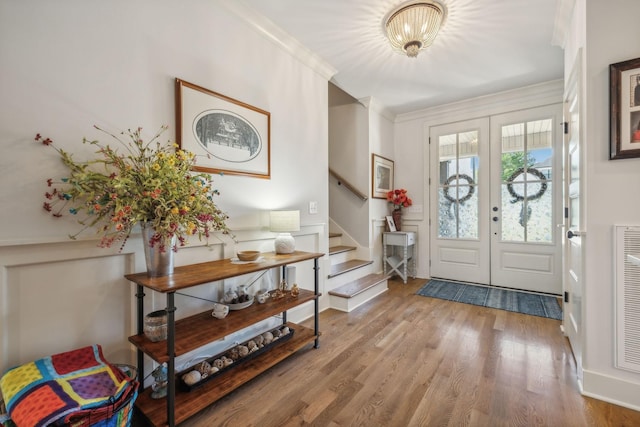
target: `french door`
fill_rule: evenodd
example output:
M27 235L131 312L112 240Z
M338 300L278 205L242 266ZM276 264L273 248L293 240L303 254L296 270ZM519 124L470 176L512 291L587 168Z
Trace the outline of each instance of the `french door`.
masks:
M485 284L490 284L490 211L489 182L490 178L489 159L489 120L484 118L430 128L430 206L431 276L441 278Z
M448 279L547 293L560 294L562 289L562 275L561 228L556 226L561 223L561 174L553 172L561 170L561 105L526 110L430 128L430 136L431 276Z

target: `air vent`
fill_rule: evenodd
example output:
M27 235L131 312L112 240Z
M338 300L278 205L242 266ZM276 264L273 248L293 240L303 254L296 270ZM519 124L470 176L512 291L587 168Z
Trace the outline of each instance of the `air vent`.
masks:
M615 296L616 334L616 367L640 373L640 226L615 226Z

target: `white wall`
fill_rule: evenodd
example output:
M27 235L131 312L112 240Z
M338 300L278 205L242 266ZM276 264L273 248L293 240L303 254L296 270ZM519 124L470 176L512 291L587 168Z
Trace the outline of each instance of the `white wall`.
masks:
M357 102L329 107L329 163L331 168L352 186L365 195L370 193L369 175L370 165L368 146L369 135L367 109ZM357 196L344 185L338 184L338 179L331 177L329 192L331 202L329 216L352 238L363 246L368 247L368 233L369 201L364 201Z
M634 192L640 183L640 159L609 160L609 64L640 57L640 28L637 24L637 17L640 13L640 3L635 0L618 0L614 2L602 0L577 0L565 49L565 69L572 66L579 48L583 48L583 89L586 115L583 119L585 124L586 162L586 236L585 281L584 350L583 354L584 378L583 386L585 394L634 408L640 409L640 374L629 372L615 368L614 357L615 333L614 292L613 225L640 225L640 200Z
M390 207L386 200L372 197L372 153L394 160L394 125L393 118L371 98L350 101L343 98L329 109L329 162L332 169L369 198L364 202L332 178L330 182L330 217L363 247L370 249L368 253L360 256L368 256L381 266L381 238L379 234L384 228L383 218L390 213ZM398 177L398 169L395 169L395 176Z
M369 114L369 153L374 153L394 161L394 188L398 188L395 182L398 178L399 172L403 167L402 163L398 162L394 154L394 124L393 117L372 98L367 101ZM382 260L383 255L382 236L386 226L385 216L390 215L393 207L384 199L371 198L369 209L369 253L370 259L374 261L374 271L383 271L384 267ZM373 186L372 154L369 155L368 177L369 195Z
M238 247L271 250L267 210L277 208L301 209L300 249L323 252L327 250L326 225L328 221L328 132L327 75L307 65L265 37L224 6L223 1L117 0L105 2L32 0L27 2L2 1L0 7L0 82L2 113L0 117L0 198L5 202L0 223L0 259L3 271L0 282L0 370L10 364L97 341L105 346L105 354L120 357L130 349L126 337L132 330L130 303L132 288L121 274L144 269L139 241L134 236L120 256L116 250L92 251L84 242L70 243L66 235L79 229L70 218L56 220L41 209L47 178L61 176L65 172L53 151L33 141L36 132L44 134L80 159L92 156L91 149L81 144L83 136L105 139L91 127L95 124L116 131L141 125L152 135L163 123L171 126L166 139L174 137L174 81L177 77L271 112L271 180L226 175L214 177L221 194L219 204L231 217L228 224L242 236ZM234 244L206 248L197 242L178 254L177 265L234 255ZM318 201L318 213L310 216L307 206L309 201ZM43 315L39 328L34 326L33 316ZM55 329L47 328L47 319L66 319L53 322ZM94 333L96 326L109 332ZM256 230L250 236L241 230ZM16 344L20 347L8 349L9 344Z
M394 148L394 121L377 104L374 100L369 100L368 117L369 136L368 147L369 153L374 153L394 161L394 187L399 188L395 184L402 172L404 167L395 157ZM392 209L391 205L384 199L371 199L370 214L372 219L383 220L385 216L390 214ZM373 175L372 166L372 159L370 154L368 165L368 189L370 196L373 184L372 179Z

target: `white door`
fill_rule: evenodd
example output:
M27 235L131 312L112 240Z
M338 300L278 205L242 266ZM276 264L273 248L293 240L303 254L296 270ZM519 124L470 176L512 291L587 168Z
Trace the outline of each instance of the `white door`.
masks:
M563 306L563 327L571 345L576 362L578 379L582 382L582 317L583 255L584 234L581 227L583 223L583 201L581 197L583 182L580 178L583 174L581 155L582 136L580 96L581 54L578 54L565 91L565 119L567 131L565 135L564 181L565 207L567 213L565 221L566 227L565 260L563 283L565 294L565 302Z
M499 115L491 117L492 158L491 179L491 285L560 295L562 291L562 229L556 225L562 223L562 195L561 186L562 154L562 107L558 104Z
M490 284L489 193L489 121L486 118L433 127L430 132L430 150L431 165L430 169L431 209L430 215L431 243L431 276L453 280L486 284Z
M561 178L552 171L561 169L561 131L561 106L525 110L519 112L432 127L430 131L430 189L431 277L557 294L562 291L562 275L561 230L555 226L561 219L561 192L554 190L561 187Z

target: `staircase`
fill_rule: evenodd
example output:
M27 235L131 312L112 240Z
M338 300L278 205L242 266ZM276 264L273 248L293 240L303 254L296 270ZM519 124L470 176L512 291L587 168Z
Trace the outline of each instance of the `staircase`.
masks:
M331 265L327 283L328 293L330 297L330 307L342 311L349 312L387 290L387 282L388 276L372 272L373 261L357 259L357 246L342 245L342 233L329 233L329 254Z

